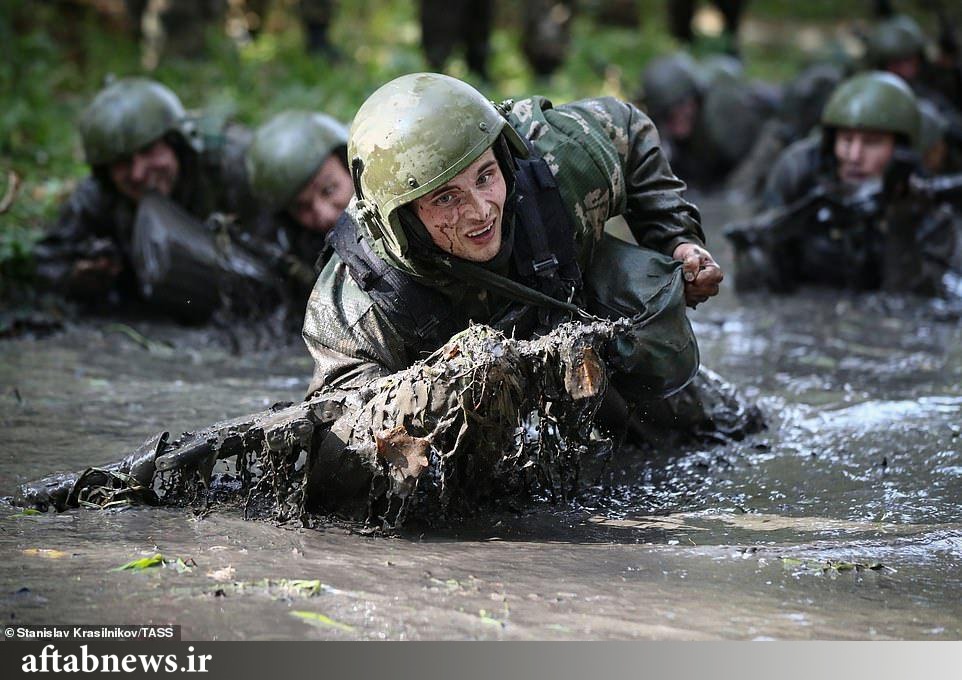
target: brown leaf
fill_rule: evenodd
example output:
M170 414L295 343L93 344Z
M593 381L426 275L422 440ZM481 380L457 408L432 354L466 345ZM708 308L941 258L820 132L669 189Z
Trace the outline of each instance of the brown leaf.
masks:
M426 439L413 437L407 433L404 427L399 425L391 430L387 430L375 435L378 456L392 466L406 478L417 478L428 465L428 459L427 454L430 444Z
M603 389L605 378L605 366L592 347L588 346L583 349L579 360L566 366L565 377L565 387L572 398L578 400L595 396Z

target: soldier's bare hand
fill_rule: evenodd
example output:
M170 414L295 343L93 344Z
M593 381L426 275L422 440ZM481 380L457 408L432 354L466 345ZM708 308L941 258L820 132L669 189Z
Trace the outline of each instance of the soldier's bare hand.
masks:
M685 243L677 246L673 253L673 258L682 262L682 268L685 281L685 290L686 304L692 308L718 294L720 285L724 277L724 273L715 261L709 251L702 247L692 243Z

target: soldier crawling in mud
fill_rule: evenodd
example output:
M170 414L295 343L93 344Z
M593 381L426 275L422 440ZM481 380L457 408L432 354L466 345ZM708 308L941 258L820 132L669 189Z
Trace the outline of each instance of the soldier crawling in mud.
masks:
M126 78L115 81L99 92L81 116L80 128L85 156L92 172L70 196L53 228L35 249L38 277L43 286L72 298L94 303L139 298L137 274L133 261L134 225L145 197L161 197L194 219L203 220L216 211L236 214L253 208L243 170L243 152L250 139L248 130L231 124L214 135L201 135L195 120L189 117L176 94L158 82L141 78ZM194 291L212 287L206 271L199 269L185 274L196 277ZM196 318L187 303L172 312ZM203 314L200 294L194 302L198 313Z
M716 295L724 275L705 247L697 209L681 197L685 185L675 177L661 152L651 120L632 106L614 99L585 100L557 107L540 97L494 105L465 83L443 75L421 73L401 77L379 88L361 107L353 122L348 150L356 198L329 237L332 253L309 300L303 335L316 364L310 392L355 388L413 365L473 323L482 323L521 339L539 336L567 320L594 317L634 319L631 335L610 347L615 375L599 417L623 429L629 418L628 404L641 404L640 421L685 429L705 416L682 413L703 405L689 392L669 406L664 398L687 388L698 371L698 347L684 310ZM358 487L345 480L341 445L324 446L314 469L329 504ZM605 220L622 214L639 247L604 234Z
M175 94L159 83L138 77L115 81L99 93L84 113L80 125L85 153L93 172L70 197L53 229L36 248L37 275L43 285L72 298L99 305L112 301L144 301L182 320L203 321L215 311L228 308L232 317L259 317L277 309L299 328L304 304L315 279L313 265L323 246L323 232L331 228L351 196L351 183L343 159L347 133L339 123L320 115L291 113L276 117L253 135L235 123L204 132L205 120L189 117Z
M271 259L282 261L292 298L291 306L301 314L316 279L315 265L325 249L325 236L331 230L351 199L353 187L347 167L347 128L338 121L322 113L303 111L284 111L274 116L258 128L246 153L246 163L251 189L261 208L258 215L239 238L255 238L259 252L274 254Z
M716 55L698 63L684 51L655 59L644 69L642 86L644 107L656 125L663 149L674 172L692 188L706 190L716 188L751 150L760 129L774 112L776 96L766 88L745 79L740 61L728 55Z
M959 176L925 181L919 158L920 112L916 98L903 79L885 72L864 72L845 81L834 91L821 116L822 132L789 147L776 164L765 192L768 210L748 224L730 226L725 232L736 247L736 288L741 291L764 289L785 292L805 283L863 290L881 290L931 296L951 294L962 268L962 233L958 215L944 199L962 186Z

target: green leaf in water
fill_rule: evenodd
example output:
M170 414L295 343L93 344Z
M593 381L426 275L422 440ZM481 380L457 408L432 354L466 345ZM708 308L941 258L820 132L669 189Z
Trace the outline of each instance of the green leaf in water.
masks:
M325 626L349 632L353 632L355 628L349 625L336 621L325 615L314 612L299 610L295 610L290 613L296 617L301 619L309 623Z
M479 616L483 624L497 626L503 628L506 624L502 621L495 618L490 615L486 610L482 609L483 610L479 610Z
M302 579L293 579L291 580L282 580L278 584L289 589L298 594L308 597L316 596L321 593L325 586L319 579L310 580Z
M164 565L165 560L162 554L158 553L152 556L133 560L110 571L123 571L127 570L140 571L150 568Z
M178 557L176 561L173 563L173 567L175 568L178 573L189 573L197 565L191 557L186 561Z
M9 516L9 518L16 518L29 517L33 516L42 515L43 513L35 509L31 508L26 508L21 511L15 514Z

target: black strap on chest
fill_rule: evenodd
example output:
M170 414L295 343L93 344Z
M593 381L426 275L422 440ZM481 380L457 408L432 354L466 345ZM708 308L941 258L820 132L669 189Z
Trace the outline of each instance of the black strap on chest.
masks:
M448 328L454 311L444 295L437 290L421 283L407 273L393 267L377 256L368 243L359 233L353 218L344 212L327 238L327 245L335 251L346 265L353 279L372 299L395 327L405 336L406 341L418 346L439 345L457 331Z
M516 297L521 304L531 305L534 297L548 305L552 299L559 301L558 308L571 308L570 299L581 289L581 274L576 258L574 229L564 207L556 181L545 161L533 155L530 159L517 160L516 181L516 212L515 239L512 262L521 282L505 281L510 286L493 288L497 293L511 297L511 287L532 288L542 295ZM451 303L442 293L383 261L360 235L352 217L345 212L327 238L328 246L333 248L347 266L353 279L371 298L411 345L419 350L436 349L461 328L461 321ZM472 278L471 283L488 288L490 282ZM490 272L485 278L504 278Z
M561 198L556 180L543 158L533 155L527 159L518 159L515 177L517 226L515 240L514 265L523 280L530 285L554 297L564 288L580 289L581 273L576 260L574 230Z

